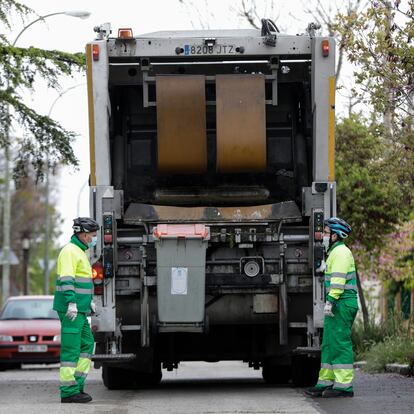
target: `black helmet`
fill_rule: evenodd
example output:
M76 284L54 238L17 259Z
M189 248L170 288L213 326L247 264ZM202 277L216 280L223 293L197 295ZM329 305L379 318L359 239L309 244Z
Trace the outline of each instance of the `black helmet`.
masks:
M88 217L79 217L73 220L74 223L72 227L75 233L85 232L86 233L93 232L99 230L100 226L96 221Z
M324 221L325 226L328 226L331 230L333 232L340 236L342 239L346 238L352 233L352 229L350 225L347 222L340 218L336 217L332 217Z

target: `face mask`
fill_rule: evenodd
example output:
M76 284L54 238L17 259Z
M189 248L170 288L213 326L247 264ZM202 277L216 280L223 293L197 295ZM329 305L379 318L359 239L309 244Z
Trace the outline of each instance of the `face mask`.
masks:
M329 249L330 245L330 241L331 237L329 236L323 236L323 245L325 249L326 253Z
M97 236L96 236L92 237L92 238L91 242L88 243L88 247L91 248L96 246L97 242Z

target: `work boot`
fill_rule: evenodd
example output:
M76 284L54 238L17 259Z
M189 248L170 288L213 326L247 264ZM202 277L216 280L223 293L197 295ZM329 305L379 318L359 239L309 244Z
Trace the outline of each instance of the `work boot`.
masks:
M322 397L323 392L326 390L332 388L330 387L325 388L313 387L309 387L311 388L306 388L304 391L305 395L313 397Z
M352 391L346 391L335 389L327 389L323 391L322 396L323 398L327 398L346 397L352 397L354 396L354 392Z
M87 393L82 390L81 389L80 394L90 397L92 400L92 397Z
M85 393L80 393L67 397L65 397L61 398L61 403L86 403L91 401L92 399L93 398L89 395Z

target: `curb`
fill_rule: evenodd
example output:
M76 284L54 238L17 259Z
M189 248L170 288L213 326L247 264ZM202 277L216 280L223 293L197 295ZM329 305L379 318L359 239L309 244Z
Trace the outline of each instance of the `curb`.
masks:
M364 368L366 365L366 361L358 361L354 363L354 368L359 369Z
M408 376L412 374L410 366L408 364L404 364L392 363L390 364L386 364L386 372L392 373L396 373L401 375Z

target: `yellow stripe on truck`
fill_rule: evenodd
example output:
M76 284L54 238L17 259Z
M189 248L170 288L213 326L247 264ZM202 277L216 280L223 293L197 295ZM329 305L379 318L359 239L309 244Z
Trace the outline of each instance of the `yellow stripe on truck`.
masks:
M90 185L95 187L96 183L96 172L95 149L95 134L94 111L93 86L92 63L92 44L88 44L86 47L86 55L87 77L88 104L89 128L90 154Z
M328 181L335 181L335 130L334 132L335 124L335 76L331 76L329 79L329 116L328 123L329 121L328 134L328 150L329 170Z

